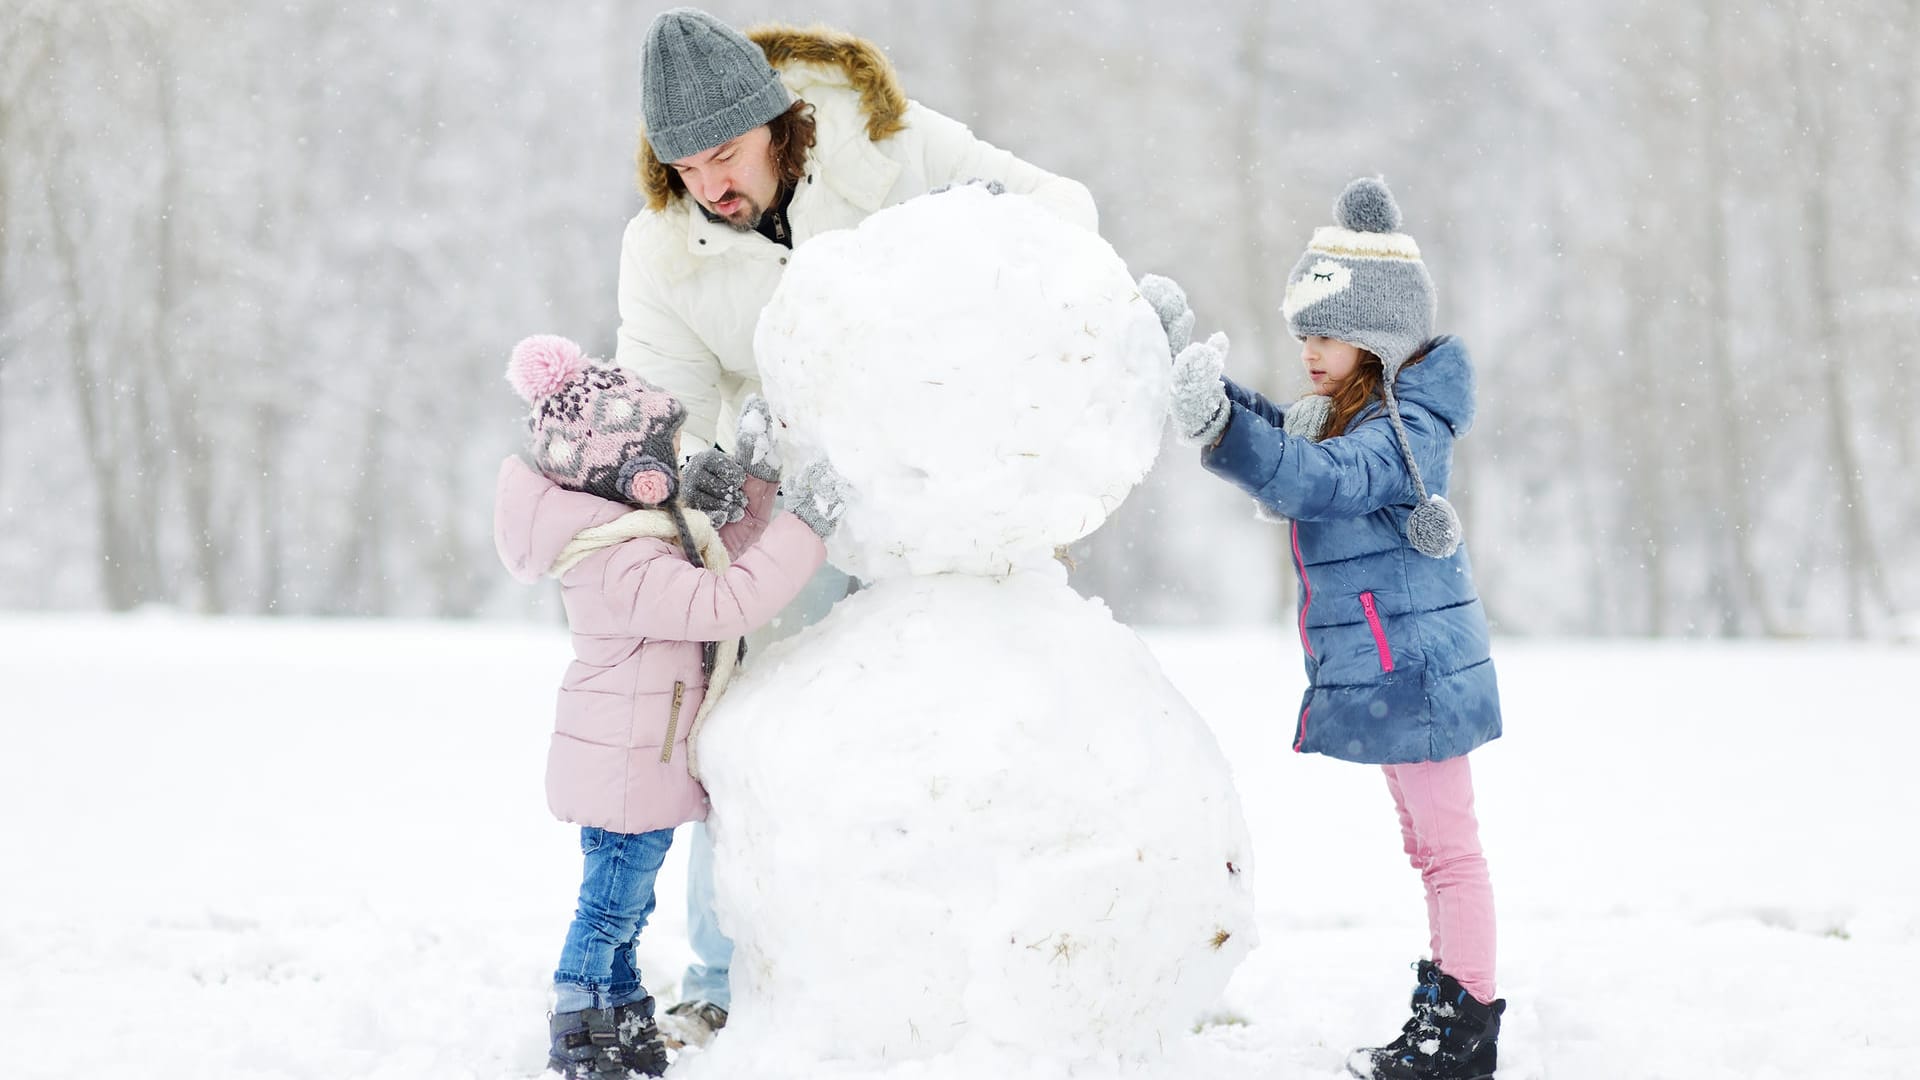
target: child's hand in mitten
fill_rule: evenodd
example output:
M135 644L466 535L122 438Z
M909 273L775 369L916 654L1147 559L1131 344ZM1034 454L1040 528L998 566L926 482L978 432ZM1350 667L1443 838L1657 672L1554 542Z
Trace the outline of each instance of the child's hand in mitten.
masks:
M1169 357L1176 357L1190 344L1195 315L1182 288L1170 278L1155 274L1146 274L1139 279L1137 286L1141 294L1155 310L1169 343Z
M776 422L766 401L757 394L749 397L742 406L735 438L735 458L747 474L767 482L778 482L782 466L774 436Z
M1190 344L1180 352L1174 363L1169 411L1178 435L1187 443L1203 445L1212 443L1226 427L1231 414L1222 379L1228 343L1225 333L1216 332L1204 342Z
M844 480L828 461L822 459L807 465L794 480L788 482L784 489L787 508L824 540L833 532L846 507L846 490Z
M746 501L742 486L746 473L742 465L726 453L715 447L698 453L683 466L680 479L682 504L689 509L706 514L716 528L739 520L745 515Z

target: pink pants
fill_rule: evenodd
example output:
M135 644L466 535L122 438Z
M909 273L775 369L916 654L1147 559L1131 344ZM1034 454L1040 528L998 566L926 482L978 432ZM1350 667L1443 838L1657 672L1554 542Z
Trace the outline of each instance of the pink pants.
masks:
M1495 1000L1496 925L1491 883L1479 840L1468 756L1464 755L1444 761L1382 766L1399 815L1405 851L1413 867L1421 873L1427 904L1432 960L1483 1004Z

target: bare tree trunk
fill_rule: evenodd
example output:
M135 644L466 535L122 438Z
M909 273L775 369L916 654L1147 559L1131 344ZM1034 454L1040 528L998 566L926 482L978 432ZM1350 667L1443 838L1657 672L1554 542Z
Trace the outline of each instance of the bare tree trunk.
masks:
M117 219L92 212L99 171L113 169L120 146L78 140L92 130L72 122L58 95L72 79L52 57L71 62L78 69L134 70L148 59L129 44L149 22L144 8L112 8L99 12L46 3L30 7L7 29L8 68L23 55L29 71L9 74L7 87L33 106L14 110L8 118L8 156L24 151L38 162L37 182L45 208L48 275L44 300L64 341L48 343L51 355L66 353L62 367L72 398L80 439L79 465L93 491L99 587L108 607L122 611L166 595L159 561L165 433L155 422L152 403L155 379L149 342L129 335L144 313L144 305L128 303L152 262L142 234L105 235ZM115 117L137 125L126 100L119 100Z
M107 605L114 610L130 610L151 598L150 587L155 575L150 568L152 516L128 512L129 504L151 505L141 490L122 490L123 467L140 463L116 437L112 386L102 386L91 364L96 350L93 325L82 284L81 251L71 232L73 217L65 212L59 194L59 169L48 169L46 189L50 239L67 308L67 372L79 422L86 466L95 492L95 524L98 536L100 581ZM130 488L142 488L135 476Z
M9 159L0 158L0 493L6 489L6 410L9 395L8 378L16 331L11 313L16 310L14 299L9 293L8 263L14 240L14 225L11 186L12 164ZM0 52L0 147L13 145L10 117L9 97L5 91L6 67L4 54Z
M1705 212L1708 306L1707 359L1711 385L1705 403L1714 416L1713 429L1719 438L1706 441L1715 462L1712 504L1718 532L1712 546L1725 554L1715 558L1716 565L1725 559L1729 598L1734 609L1728 629L1738 634L1749 622L1741 613L1751 613L1767 636L1778 636L1780 630L1767 607L1761 578L1752 551L1753 521L1748 498L1751 454L1741 403L1745 395L1732 364L1729 336L1733 331L1727 249L1727 202L1730 195L1726 140L1732 135L1719 129L1727 110L1721 37L1722 0L1710 0L1705 6L1706 30L1702 65L1705 132Z
M357 466L357 482L347 504L349 519L358 523L346 528L347 541L329 576L332 583L324 602L333 612L371 615L385 614L390 600L379 588L388 535L384 469L388 438L386 417L377 406L369 412Z
M1889 103L1884 112L1889 127L1885 144L1886 175L1896 180L1895 228L1900 239L1896 249L1909 262L1920 247L1920 169L1915 169L1914 140L1916 83L1920 83L1920 66L1907 62L1895 64ZM1917 425L1913 372L1896 372L1886 381L1889 413L1894 419L1894 439L1902 472L1912 469L1920 452L1916 445ZM1920 283L1910 278L1893 286L1903 294L1893 307L1889 337L1893 350L1908 352L1916 334L1920 334ZM1899 43L1891 55L1910 59L1920 52L1920 0L1898 0L1894 25L1889 28L1889 39ZM1910 508L1915 501L1909 494Z
M1238 230L1244 300L1244 317L1253 329L1256 347L1243 353L1238 365L1242 372L1273 372L1279 365L1260 361L1277 357L1277 351L1292 344L1284 325L1276 321L1277 301L1262 293L1281 281L1285 262L1271 259L1265 225L1268 215L1260 212L1269 202L1265 181L1270 165L1253 151L1271 144L1261 137L1272 101L1266 91L1273 58L1268 54L1272 40L1270 6L1258 2L1247 7L1240 60L1247 90L1239 109L1243 138L1228 138L1220 145L1247 147L1236 173L1240 205L1248 211ZM1297 582L1293 573L1278 574L1279 587L1273 598L1271 617L1284 620L1297 604ZM1282 528L1267 529L1269 558L1277 565L1291 566L1290 531ZM1276 389L1269 379L1257 379L1271 391Z
M1664 556L1674 529L1668 513L1672 504L1670 474L1660 461L1649 459L1655 449L1646 439L1624 438L1619 441L1624 451L1631 456L1632 467L1627 487L1633 534L1637 537L1641 564L1639 577L1643 580L1644 624L1646 634L1659 638L1669 632L1670 593ZM1627 321L1632 335L1630 350L1640 374L1629 386L1643 388L1659 385L1650 321L1635 317ZM1659 412L1664 400L1661 395L1649 394L1639 421L1650 431L1664 430L1666 422ZM1622 413L1633 407L1631 388ZM1630 275L1635 267L1629 262L1621 271Z
M253 610L265 614L283 613L286 609L287 595L285 540L288 525L283 516L283 504L280 498L281 446L285 420L272 402L259 402L252 411L253 445L256 451L258 468L251 470L253 499L255 541L258 545L257 584Z
M45 46L48 33L43 22L24 19L0 35L0 411L7 404L9 367L17 370L15 350L28 335L20 305L23 297L32 295L26 288L16 297L14 280L7 273L12 251L33 252L37 246L21 236L26 216L14 192L31 190L35 179L21 163L35 158L17 151L35 116L22 107L25 86L41 76L54 50ZM6 431L4 416L0 416L0 436ZM0 467L0 480L4 480L5 470ZM16 182L15 168L22 171ZM0 450L4 450L4 439L0 439Z
M160 170L160 212L156 222L155 253L156 266L154 320L150 346L161 387L185 521L187 557L199 586L199 605L203 611L224 612L229 608L224 576L230 566L226 542L214 529L214 462L207 431L198 414L205 390L192 367L180 359L176 317L181 300L178 217L185 212L174 61L162 39L155 41L151 63L155 74L154 99L159 136ZM175 600L185 602L183 590L175 588Z
M1236 231L1241 265L1243 319L1252 329L1256 347L1243 353L1245 371L1274 371L1278 365L1261 363L1289 341L1285 326L1274 317L1278 307L1276 283L1283 284L1286 261L1271 258L1265 225L1269 215L1263 212L1270 202L1266 181L1273 165L1260 156L1260 150L1271 143L1264 137L1272 107L1268 86L1272 61L1269 4L1252 4L1247 7L1239 60L1246 92L1238 107L1237 132L1230 133L1221 146L1243 146L1235 174L1239 203L1244 215Z
M1849 601L1847 620L1849 636L1864 637L1872 615L1892 610L1871 532L1859 460L1855 452L1844 359L1847 353L1838 311L1839 295L1828 250L1831 243L1847 241L1834 234L1831 186L1821 170L1821 163L1831 160L1835 141L1818 95L1824 82L1814 76L1808 53L1821 44L1816 36L1807 35L1794 50L1796 129L1810 134L1802 195L1806 225L1800 232L1805 239L1817 357L1821 365L1829 469L1838 513L1838 555ZM1803 23L1812 24L1803 10Z

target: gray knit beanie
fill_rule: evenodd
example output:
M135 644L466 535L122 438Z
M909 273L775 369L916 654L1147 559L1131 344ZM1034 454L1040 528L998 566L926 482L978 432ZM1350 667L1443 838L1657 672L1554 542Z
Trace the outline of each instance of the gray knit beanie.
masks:
M1436 558L1451 557L1461 544L1463 530L1457 514L1444 497L1427 492L1402 421L1394 388L1399 369L1430 338L1435 309L1434 288L1414 240L1399 231L1401 216L1395 200L1382 179L1362 177L1348 184L1334 206L1336 226L1317 228L1309 246L1289 275L1282 307L1291 333L1300 339L1319 335L1362 347L1381 359L1384 370L1382 399L1415 490L1416 500L1405 527L1411 545L1422 554Z
M644 45L642 105L646 136L658 160L667 164L706 151L775 119L791 105L792 98L757 45L710 14L694 8L673 8L658 15L650 26Z
M1359 178L1348 184L1333 208L1338 225L1316 229L1312 241L1288 277L1282 309L1294 337L1323 336L1360 346L1381 359L1389 376L1430 337L1435 308L1434 288L1414 240L1399 231L1400 212L1387 186L1378 178Z

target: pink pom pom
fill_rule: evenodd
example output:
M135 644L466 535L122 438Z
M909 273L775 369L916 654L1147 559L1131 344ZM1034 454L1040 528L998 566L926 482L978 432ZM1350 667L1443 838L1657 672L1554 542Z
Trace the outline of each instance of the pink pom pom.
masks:
M645 468L636 474L630 484L632 501L639 505L654 506L664 503L670 495L669 482L663 474L655 469Z
M523 339L514 347L506 373L507 379L519 395L529 403L535 403L555 392L586 369L589 362L578 345L569 339L554 335L534 335Z

